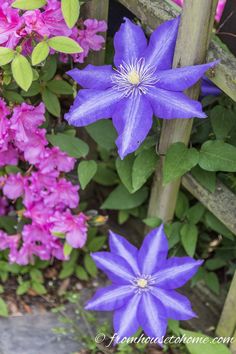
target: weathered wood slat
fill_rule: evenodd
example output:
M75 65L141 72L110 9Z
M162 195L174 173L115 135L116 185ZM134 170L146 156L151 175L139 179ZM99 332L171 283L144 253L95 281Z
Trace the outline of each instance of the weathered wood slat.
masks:
M207 190L199 183L194 178L191 174L186 174L182 179L182 185L197 199L209 210L231 231L236 235L236 198L235 194L228 189L224 184L219 181L217 181L216 189L214 193L212 193Z
M81 7L82 17L84 17L84 19L89 18L94 19L103 20L107 21L108 17L109 0L87 0L85 4ZM86 61L86 63L97 65L103 65L105 60L105 50L103 50L96 52L94 51L90 53L88 58ZM106 40L106 33L102 33L103 36Z
M225 337L234 335L236 326L236 295L235 297L236 291L236 272L235 274L231 284L225 303L221 317L216 331L217 335ZM235 349L236 349L235 344L233 344Z
M220 40L213 34L211 43L208 52L207 60L210 61L217 59L221 59L221 61L214 70L214 75L208 74L209 78L223 91L235 101L236 101L236 58L228 51ZM119 2L125 6L139 18L144 25L148 25L151 29L155 29L162 22L177 16L180 12L180 8L174 4L167 0L119 0Z

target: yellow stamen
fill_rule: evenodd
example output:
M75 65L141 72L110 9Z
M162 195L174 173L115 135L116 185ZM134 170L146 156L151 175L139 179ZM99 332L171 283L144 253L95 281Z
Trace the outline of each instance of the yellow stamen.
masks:
M140 79L139 75L136 70L132 70L128 75L128 79L130 83L134 85L138 85L140 83Z
M139 279L137 282L137 285L142 288L146 288L148 284L148 281L145 279L141 279L143 278Z

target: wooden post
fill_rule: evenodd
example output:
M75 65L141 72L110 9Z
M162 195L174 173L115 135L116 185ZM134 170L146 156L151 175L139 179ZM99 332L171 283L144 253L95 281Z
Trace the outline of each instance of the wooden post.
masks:
M109 0L89 0L81 7L82 16L84 19L88 18L102 20L108 21L108 18ZM105 60L105 50L102 50L98 52L91 52L88 57L86 61L86 63L97 65L103 65ZM103 35L106 41L106 33L102 33L101 35Z
M211 36L217 2L216 0L186 0L184 4L175 52L173 64L173 68L204 63L205 61L208 47ZM182 142L187 145L189 141L192 127L193 119L175 119L171 120L164 120L163 122L159 146L160 162L157 168L154 179L151 194L148 212L148 217L159 217L165 222L171 221L173 216L180 184L180 179L163 186L162 179L162 173L165 156L167 150L170 145L176 142ZM200 87L199 83L186 91L187 95L194 99L198 99Z
M216 332L218 336L221 336L226 337L235 335L236 325L236 272L235 274L231 284L225 303L221 316ZM233 343L232 346L236 353L236 343ZM235 340L236 342L236 337Z

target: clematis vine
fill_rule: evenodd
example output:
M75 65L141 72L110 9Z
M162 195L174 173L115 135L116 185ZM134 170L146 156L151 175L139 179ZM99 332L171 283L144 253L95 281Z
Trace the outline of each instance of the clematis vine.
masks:
M190 257L175 257L167 259L168 249L168 242L164 232L164 228L162 224L160 227L153 230L146 236L142 245L139 250L131 244L124 238L110 231L110 236L109 243L111 252L101 252L93 253L92 256L96 264L108 277L112 281L112 285L98 290L92 299L87 302L85 310L106 311L114 311L113 323L115 333L117 334L116 341L121 340L125 337L129 337L136 333L141 326L146 335L152 338L157 338L159 343L161 343L166 332L168 319L181 320L186 320L197 316L191 309L191 304L187 298L175 291L186 283L197 271L202 262L201 260L196 261Z
M141 27L133 23L127 18L116 34L114 40L115 53L114 62L116 69L109 65L97 67L89 64L84 70L74 69L68 73L82 88L65 118L73 126L86 126L100 119L112 118L113 123L118 133L117 145L119 154L121 158L136 150L146 137L152 126L152 119L153 115L163 119L205 117L200 103L191 99L182 92L196 83L208 69L214 66L216 62L205 64L172 69L172 65L179 23L179 18L161 24L151 35L149 45Z

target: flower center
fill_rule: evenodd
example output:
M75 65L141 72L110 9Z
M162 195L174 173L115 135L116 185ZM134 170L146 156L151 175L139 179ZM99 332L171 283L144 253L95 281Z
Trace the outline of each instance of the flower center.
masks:
M140 77L138 73L134 70L132 70L128 75L128 80L131 84L136 85L138 85L140 82Z
M148 285L148 280L143 278L141 278L137 280L137 286L141 288L146 288Z
M148 89L156 84L158 80L157 81L155 73L157 69L145 63L145 59L142 58L138 60L137 59L133 60L129 63L122 63L117 69L113 69L117 72L111 76L111 80L114 84L113 88L119 91L126 97L141 94L146 94L148 91Z

